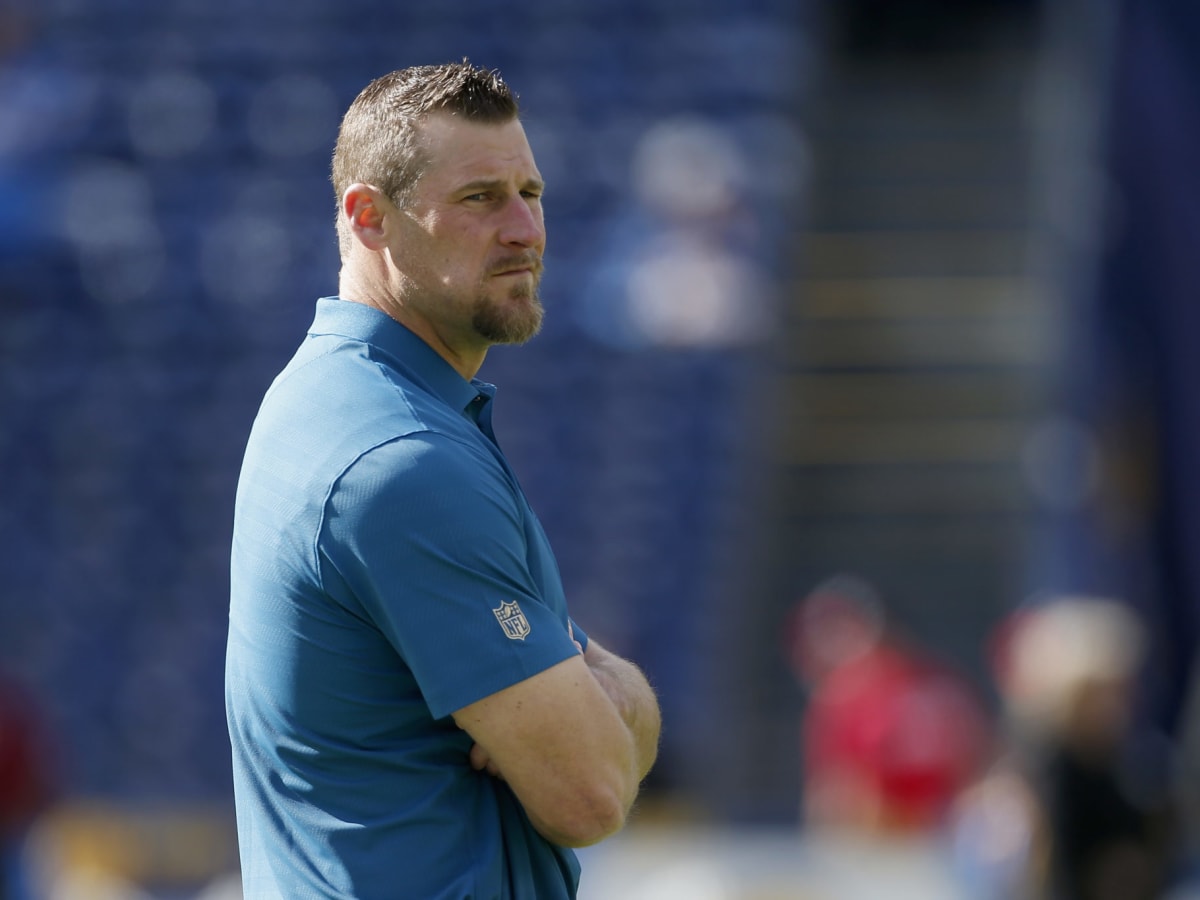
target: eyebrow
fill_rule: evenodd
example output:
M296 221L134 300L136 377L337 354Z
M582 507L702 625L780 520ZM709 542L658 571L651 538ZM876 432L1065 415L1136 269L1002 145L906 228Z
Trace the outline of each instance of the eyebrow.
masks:
M482 191L495 191L504 189L507 185L506 181L499 179L479 179L462 185L458 190L459 193L465 192L472 193ZM543 180L536 178L529 178L521 186L521 190L533 189L544 192L545 184Z

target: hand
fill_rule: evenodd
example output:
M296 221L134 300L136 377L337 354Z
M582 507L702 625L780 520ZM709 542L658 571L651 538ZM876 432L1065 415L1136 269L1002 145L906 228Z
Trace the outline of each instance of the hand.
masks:
M642 778L647 774L657 755L661 718L656 696L641 670L633 662L621 658L602 647L593 638L582 655L590 672L617 710L620 716L637 741L639 749L639 771Z

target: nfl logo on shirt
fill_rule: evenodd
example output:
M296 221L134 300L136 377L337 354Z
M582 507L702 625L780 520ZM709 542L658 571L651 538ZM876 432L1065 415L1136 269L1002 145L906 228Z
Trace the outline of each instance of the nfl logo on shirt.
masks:
M501 606L492 610L497 620L508 638L514 640L523 640L530 632L531 628L530 624L516 601L509 603L502 603Z

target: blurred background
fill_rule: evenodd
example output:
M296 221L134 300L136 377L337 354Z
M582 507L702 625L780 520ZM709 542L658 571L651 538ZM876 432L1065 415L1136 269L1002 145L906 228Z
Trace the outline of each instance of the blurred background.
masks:
M547 0L513 6L481 0L0 0L0 465L0 898L238 898L222 683L232 502L243 445L262 392L302 338L317 297L336 292L337 258L327 166L341 113L367 81L397 67L463 58L500 70L515 89L548 190L547 328L526 348L493 350L481 375L501 387L495 427L555 547L575 618L603 643L641 663L662 695L663 752L630 829L584 854L587 900L1150 898L1192 896L1194 758L1189 710L1198 606L1200 385L1200 12L1186 0Z

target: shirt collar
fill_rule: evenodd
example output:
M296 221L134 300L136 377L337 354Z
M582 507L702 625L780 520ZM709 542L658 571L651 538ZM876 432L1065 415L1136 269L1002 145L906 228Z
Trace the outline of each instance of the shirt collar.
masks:
M374 307L336 297L324 297L317 301L315 318L309 329L309 335L339 335L367 343L391 357L396 365L457 411L466 412L474 402L473 420L478 418L479 408L489 405L495 394L495 386L479 380L467 381L429 345L409 329Z

